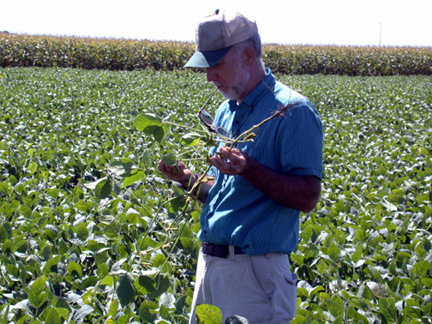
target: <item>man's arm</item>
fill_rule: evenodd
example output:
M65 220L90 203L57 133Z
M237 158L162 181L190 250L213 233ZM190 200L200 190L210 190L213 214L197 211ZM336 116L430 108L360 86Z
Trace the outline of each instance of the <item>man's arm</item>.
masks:
M307 213L313 210L317 203L320 195L321 180L317 177L313 176L303 176L279 174L258 163L258 162L249 157L248 168L241 176L270 197L282 204Z
M229 175L239 175L270 197L280 203L303 212L310 212L316 205L320 195L321 181L318 177L312 176L301 176L280 174L264 166L237 149L233 149L230 151L226 148L222 148L219 154L210 159L211 163L221 171L219 172Z
M157 168L169 179L173 181L179 182L185 189L190 190L193 186L200 176L193 173L188 169L186 167L182 162L178 162L178 165L172 166L166 164L160 161ZM193 193L200 202L204 203L208 195L209 190L213 185L215 181L211 179L205 179L205 181L201 182L194 191Z

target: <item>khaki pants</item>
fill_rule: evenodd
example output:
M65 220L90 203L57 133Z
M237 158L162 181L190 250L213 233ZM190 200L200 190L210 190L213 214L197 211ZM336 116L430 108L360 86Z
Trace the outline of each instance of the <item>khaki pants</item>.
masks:
M288 255L280 253L275 253L253 256L241 254L237 255L231 254L226 258L222 258L205 255L200 251L198 263L190 324L196 324L195 307L200 304L208 304L216 306L222 311L223 321L230 316L239 315L246 318L250 324L279 324L290 323L296 314L297 275L291 273Z

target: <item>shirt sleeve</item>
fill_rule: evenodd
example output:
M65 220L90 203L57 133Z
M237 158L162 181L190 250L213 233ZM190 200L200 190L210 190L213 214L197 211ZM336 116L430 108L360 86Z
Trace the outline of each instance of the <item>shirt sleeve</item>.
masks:
M323 133L321 120L314 106L306 99L284 113L287 115L281 119L281 130L278 135L283 137L277 140L283 173L304 176L308 176L313 175L322 178L323 168Z

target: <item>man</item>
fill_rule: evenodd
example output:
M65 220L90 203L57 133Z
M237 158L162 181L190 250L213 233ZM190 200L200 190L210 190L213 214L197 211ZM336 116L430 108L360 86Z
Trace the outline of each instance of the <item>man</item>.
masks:
M194 311L197 304L213 304L221 309L224 320L233 315L241 315L254 324L289 323L295 315L296 310L297 276L290 271L289 254L296 248L299 235L299 211L310 212L319 200L322 171L322 128L319 116L312 104L304 97L275 80L270 70L265 68L261 60L261 43L256 23L240 14L217 11L198 25L196 36L196 51L185 67L206 68L207 78L227 99L218 109L213 127L222 127L230 131L233 138L285 107L292 105L283 114L262 125L253 141L239 142L232 150L221 141L219 146L212 151L210 176L196 192L200 201L204 203L200 221L201 229L197 237L203 242L198 262L195 288L190 323L196 323ZM180 161L175 168L160 162L158 168L168 179L179 182L189 190L200 176L193 173Z

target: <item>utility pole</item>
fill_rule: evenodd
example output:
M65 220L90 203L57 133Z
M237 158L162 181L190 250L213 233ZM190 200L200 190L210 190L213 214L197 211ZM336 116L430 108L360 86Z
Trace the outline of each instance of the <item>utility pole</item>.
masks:
M382 23L380 23L380 27L379 40L379 47L381 47L381 42L382 28Z

